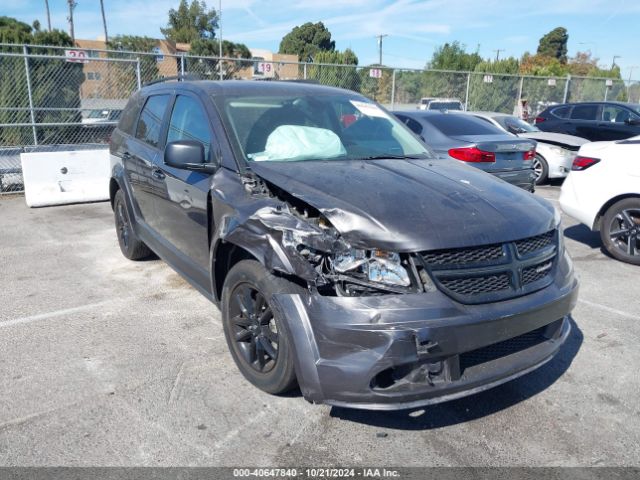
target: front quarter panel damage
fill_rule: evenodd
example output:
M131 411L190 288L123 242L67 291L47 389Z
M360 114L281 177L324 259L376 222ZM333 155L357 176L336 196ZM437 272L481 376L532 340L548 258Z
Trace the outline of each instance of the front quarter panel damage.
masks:
M276 197L257 176L243 176L238 182L238 174L226 170L222 170L215 176L211 192L215 231L213 240L214 250L223 242L228 242L244 249L271 271L296 277L310 285L323 285L327 282L308 260L296 249L296 245L304 244L320 252L337 252L348 248L333 229L319 226L317 219L305 218L303 213L297 211L286 201ZM215 251L211 254L215 261Z

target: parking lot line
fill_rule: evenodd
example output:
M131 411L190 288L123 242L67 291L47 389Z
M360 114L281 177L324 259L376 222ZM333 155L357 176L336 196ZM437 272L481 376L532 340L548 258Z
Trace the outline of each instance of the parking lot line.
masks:
M616 309L580 298L577 303L582 303L589 306L599 308L608 312L616 314L630 319L637 320L639 317L636 315Z
M57 317L92 309L98 307L105 306L113 301L103 301L99 302L50 312L24 317L8 320L0 323L0 328L4 328L22 324L25 324L33 322Z

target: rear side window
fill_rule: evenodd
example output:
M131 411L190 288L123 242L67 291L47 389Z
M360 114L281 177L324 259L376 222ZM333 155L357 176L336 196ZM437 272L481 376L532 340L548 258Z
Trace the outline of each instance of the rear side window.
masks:
M208 119L202 106L197 100L187 96L181 95L177 97L172 113L167 136L167 143L182 140L195 140L200 142L204 145L205 155L205 159L210 159L209 155L211 143L211 136Z
M596 120L598 109L598 105L574 105L571 115L571 119L578 120Z
M425 117L424 120L428 122L447 136L468 135L486 135L505 134L502 130L486 122L471 116L459 114L443 114Z
M140 99L137 97L130 99L121 115L115 117L111 120L117 120L119 116L120 118L118 125L118 129L124 133L130 135L134 134L135 123L137 119L138 115L140 111Z
M562 106L564 107L559 107L552 110L551 113L558 118L564 119L569 118L571 107L567 106Z
M136 130L136 138L137 138L157 148L159 143L162 126L162 121L171 95L156 95L149 97L143 109L138 122Z
M403 116L398 116L399 119L412 131L416 134L420 135L422 133L423 129L423 128L420 124L420 123L413 119Z

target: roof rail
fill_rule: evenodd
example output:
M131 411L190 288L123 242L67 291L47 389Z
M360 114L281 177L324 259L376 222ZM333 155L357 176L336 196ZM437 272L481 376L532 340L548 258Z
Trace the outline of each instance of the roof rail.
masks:
M168 81L186 81L201 80L202 78L198 75L191 73L186 74L164 77L147 82L142 85L144 87Z

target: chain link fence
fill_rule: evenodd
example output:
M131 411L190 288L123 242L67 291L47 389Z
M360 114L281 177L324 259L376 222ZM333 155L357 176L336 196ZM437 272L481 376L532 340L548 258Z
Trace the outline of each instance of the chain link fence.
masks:
M423 97L458 99L469 110L512 113L519 99L527 99L534 116L550 105L567 102L619 100L627 96L634 102L640 101L640 83L613 79L578 77L555 78L468 72L425 70L271 61L260 59L245 59L104 50L0 44L0 193L23 191L20 161L21 152L106 148L111 134L130 95L147 82L169 77L191 74L198 78L212 80L242 79L247 80L305 80L356 91L392 109L415 109Z

